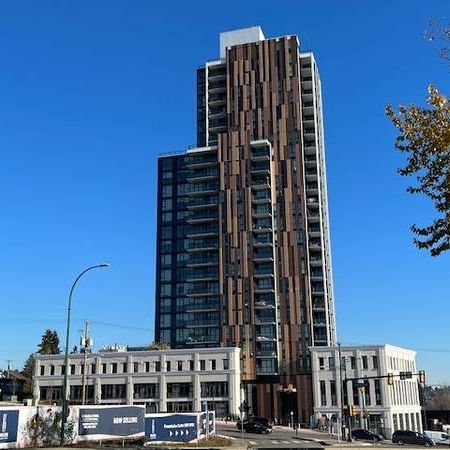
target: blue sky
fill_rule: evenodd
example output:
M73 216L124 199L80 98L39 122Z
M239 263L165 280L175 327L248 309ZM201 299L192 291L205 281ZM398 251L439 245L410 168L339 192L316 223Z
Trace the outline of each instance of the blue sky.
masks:
M89 272L74 293L72 341L75 345L83 320L90 320L96 346L112 343L144 344L153 338L156 160L159 153L183 149L195 142L195 68L207 59L218 57L218 35L222 31L260 24L267 37L298 33L303 50L313 50L319 63L323 86L334 275L339 337L343 343L389 343L419 350L419 365L428 371L428 382L450 382L450 253L434 259L414 248L409 228L411 223L427 224L435 214L428 201L405 193L407 182L395 173L404 159L392 149L395 131L384 114L385 103L424 103L427 85L432 82L449 95L449 69L438 59L436 47L421 38L430 17L449 17L448 1L289 1L234 1L221 2L81 0L76 2L42 0L38 2L5 0L0 3L0 190L2 212L0 224L0 368L9 358L17 368L36 347L44 328L56 328L63 337L69 284L83 268L101 261L111 262L112 268Z

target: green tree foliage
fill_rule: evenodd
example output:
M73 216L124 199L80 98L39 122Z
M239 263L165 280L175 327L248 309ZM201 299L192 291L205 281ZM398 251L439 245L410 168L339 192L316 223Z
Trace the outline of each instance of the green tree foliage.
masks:
M400 152L407 154L407 165L397 171L403 176L415 176L418 184L408 187L407 191L413 194L422 194L433 201L438 216L430 225L422 227L413 224L411 228L415 236L414 242L418 248L429 250L432 256L436 256L450 249L450 103L448 97L440 93L434 86L429 86L429 96L427 100L429 107L407 106L400 106L396 112L390 104L386 108L386 113L398 130L395 146Z
M42 336L41 342L38 346L38 353L43 354L60 354L59 343L59 338L56 330L47 329Z
M24 385L24 393L28 395L32 395L32 381L34 373L35 361L34 356L33 354L29 355L29 356L25 362L21 372L23 375L27 377L27 381Z

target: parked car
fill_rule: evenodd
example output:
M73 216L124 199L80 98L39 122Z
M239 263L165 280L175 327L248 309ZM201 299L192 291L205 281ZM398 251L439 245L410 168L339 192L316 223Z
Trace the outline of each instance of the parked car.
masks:
M243 427L246 432L256 433L265 434L270 433L272 430L268 427L259 422L252 420L247 420L249 421L244 421Z
M356 440L362 440L374 442L379 442L385 439L382 436L365 429L353 429L351 433L353 439Z
M392 442L401 445L408 444L423 445L427 447L436 446L435 442L424 434L417 432L406 430L398 430L393 433L392 438Z
M449 445L450 443L450 435L445 432L441 431L431 431L425 430L424 433L427 437L431 439L437 444L445 444Z

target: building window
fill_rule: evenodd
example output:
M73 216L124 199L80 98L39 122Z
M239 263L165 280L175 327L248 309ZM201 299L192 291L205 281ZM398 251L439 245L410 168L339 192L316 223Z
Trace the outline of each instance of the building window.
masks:
M163 199L162 202L162 210L164 211L168 211L172 210L172 199Z
M330 389L331 401L331 405L333 406L337 405L336 386L336 382L333 380L331 380L330 383Z
M161 256L161 264L164 266L170 266L171 264L171 254L164 254L162 255Z
M161 282L167 282L171 281L171 269L165 269L161 270L161 279L160 277Z
M324 362L324 358L323 357L319 357L319 368L320 370L324 370L325 368Z
M45 375L45 366L41 365L40 368L40 375L43 376Z
M160 317L160 326L161 328L170 327L171 323L171 315L169 314L161 314Z
M216 360L211 360L211 370L216 370Z
M193 371L194 371L194 360L190 360L189 363L190 369L188 370Z
M171 361L166 361L166 372L170 372L171 370Z
M148 362L145 362L145 370L146 372L150 372L150 362L146 361Z
M201 398L210 397L228 397L228 382L201 382Z
M356 358L353 356L351 356L351 369L355 369L356 367Z
M102 373L105 374L107 373L107 365L108 364L104 363L102 365Z
M161 218L163 223L170 223L172 220L172 212L163 212Z
M75 364L71 364L70 367L70 374L73 375L75 374L76 368Z
M111 366L111 373L116 374L117 372L117 363L112 363Z
M177 369L178 371L182 371L183 369L183 361L177 361Z
M319 382L320 390L321 406L325 406L327 405L326 396L326 388L325 381L322 380Z
M122 363L122 373L126 373L128 372L128 368L127 363Z
M193 383L167 383L167 398L188 398L193 397Z
M374 381L375 391L375 395L376 405L382 405L382 399L381 388L381 384L379 379L375 379Z
M166 185L162 186L162 196L165 197L171 197L172 195L172 186L170 185Z
M84 370L85 368L84 364L81 364L80 367L80 374L82 375L84 374Z
M134 384L134 398L136 399L159 398L159 387L157 384L151 383L136 383L138 384Z
M373 356L372 359L373 365L373 369L378 369L378 358L377 356Z
M126 396L126 385L124 384L113 384L111 385L102 385L101 388L101 398L104 399L124 399Z
M362 356L362 363L363 369L368 369L368 363L367 356Z
M155 371L158 372L162 371L161 370L161 362L159 361L155 361L154 363L155 367Z
M171 285L169 284L161 284L160 291L160 296L163 297L170 297L171 295Z
M65 375L65 367L63 364L61 367L61 375Z
M329 370L335 370L335 359L334 357L330 357L328 358L329 366Z
M50 367L50 375L54 375L55 373L55 367L56 366L52 365Z
M133 365L133 371L134 373L138 373L139 371L139 364L138 362L134 362Z
M223 369L225 370L229 370L229 360L227 359L223 359Z
M366 389L365 387L363 391L364 395L365 405L368 406L372 405L371 404L371 398L370 391L370 387L367 387ZM368 382L370 383L370 381ZM368 385L370 386L370 384Z
M359 392L358 387L356 387L354 383L352 383L353 399L353 405L359 406Z
M200 369L201 371L205 371L206 369L206 364L205 360L199 360L200 365Z

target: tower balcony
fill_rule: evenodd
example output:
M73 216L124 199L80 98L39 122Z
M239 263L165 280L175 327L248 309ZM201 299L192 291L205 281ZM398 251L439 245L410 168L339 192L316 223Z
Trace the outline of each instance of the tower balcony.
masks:
M187 209L189 210L205 208L209 208L212 206L216 206L219 204L218 197L217 195L213 196L201 195L193 197L192 197L187 205Z
M210 180L217 179L218 175L218 170L215 166L214 168L206 168L194 170L191 170L186 180L191 183L198 182L206 181Z

